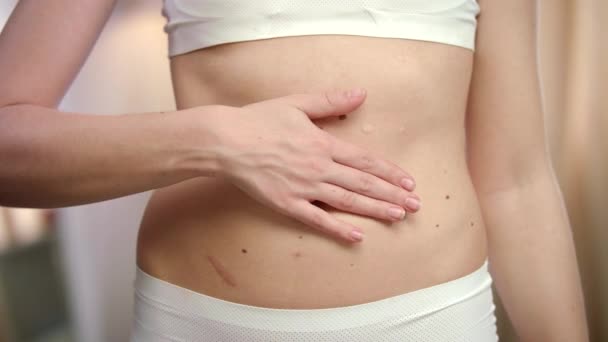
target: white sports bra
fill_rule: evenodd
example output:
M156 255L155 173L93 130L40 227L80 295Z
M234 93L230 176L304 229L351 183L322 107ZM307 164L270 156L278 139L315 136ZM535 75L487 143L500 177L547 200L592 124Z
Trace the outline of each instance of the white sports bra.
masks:
M163 0L162 14L167 20L163 30L168 34L169 57L207 47L224 43L290 36L328 34L338 34L422 40L454 45L474 50L477 19L480 9L475 0L279 0Z

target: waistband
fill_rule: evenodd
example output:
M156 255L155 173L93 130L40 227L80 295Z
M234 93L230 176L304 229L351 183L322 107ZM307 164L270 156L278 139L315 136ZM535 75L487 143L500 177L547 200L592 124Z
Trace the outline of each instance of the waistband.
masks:
M415 319L467 300L485 291L491 291L492 279L488 270L488 259L486 258L481 266L473 272L459 278L399 295L361 304L331 308L309 309L287 309L253 306L229 301L199 293L170 283L154 277L137 267L135 283L136 300L161 310L170 312L172 316L184 317L191 322L201 318L244 327L274 331L283 331L295 322L306 322L306 330L311 331L346 329L388 320L398 316L404 319ZM135 316L145 314L146 310L136 311ZM302 330L301 326L297 329Z

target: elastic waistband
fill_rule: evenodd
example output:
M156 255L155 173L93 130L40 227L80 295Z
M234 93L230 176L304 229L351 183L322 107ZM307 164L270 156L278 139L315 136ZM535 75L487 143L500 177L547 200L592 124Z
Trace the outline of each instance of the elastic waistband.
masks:
M213 320L229 324L258 329L283 331L294 322L306 322L306 326L309 331L344 329L381 322L398 316L404 319L415 319L416 317L428 315L434 312L466 300L483 292L490 290L492 279L488 271L488 262L487 257L478 269L462 277L425 288L371 302L343 307L312 309L286 309L252 306L224 300L183 288L154 277L137 267L135 286L136 299L157 309L170 312L172 316L182 317L191 322L200 319Z

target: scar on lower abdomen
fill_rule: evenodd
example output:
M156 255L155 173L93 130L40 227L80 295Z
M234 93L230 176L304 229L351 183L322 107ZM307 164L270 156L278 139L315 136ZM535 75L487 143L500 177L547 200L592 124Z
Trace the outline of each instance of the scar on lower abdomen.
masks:
M234 287L236 284L234 277L230 274L227 270L217 259L212 256L207 255L207 258L221 278L229 285Z

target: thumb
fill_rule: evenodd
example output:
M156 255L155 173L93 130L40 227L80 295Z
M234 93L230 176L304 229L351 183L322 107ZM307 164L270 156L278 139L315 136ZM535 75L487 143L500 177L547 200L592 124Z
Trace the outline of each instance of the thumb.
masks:
M348 90L331 90L320 93L301 93L285 96L279 99L282 102L291 105L306 113L311 120L318 119L329 116L336 116L345 114L350 112L362 104L366 96L366 90L363 88L353 88Z

